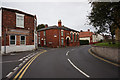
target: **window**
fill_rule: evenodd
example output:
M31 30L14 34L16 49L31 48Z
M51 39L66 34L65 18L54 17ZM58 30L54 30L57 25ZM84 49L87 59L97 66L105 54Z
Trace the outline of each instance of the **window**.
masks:
M38 39L40 45L40 36Z
M25 36L21 36L21 38L20 43L24 45L25 43Z
M40 37L40 32L38 32L39 34Z
M77 41L79 41L79 35L77 33Z
M64 39L61 39L61 45L65 44L64 43Z
M16 43L15 39L15 35L10 35L10 45L15 45L16 44L15 41Z
M63 29L61 32L61 36L63 36Z
M16 13L16 27L19 27L24 28L24 15Z
M44 40L44 45L46 45L46 40Z
M73 40L73 33L71 33L71 43Z
M76 34L74 32L74 41L76 41Z
M46 31L44 31L44 36L46 36Z

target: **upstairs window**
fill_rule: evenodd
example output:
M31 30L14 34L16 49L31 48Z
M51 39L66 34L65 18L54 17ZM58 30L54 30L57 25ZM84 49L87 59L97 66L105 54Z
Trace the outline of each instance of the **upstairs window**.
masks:
M63 36L63 30L61 30L61 36Z
M16 27L19 27L24 28L24 15L16 13Z
M16 43L15 44L16 40L15 42L16 38L15 40L15 35L10 35L10 45L15 45Z
M44 36L46 36L46 31L44 31Z
M38 33L40 37L40 32L38 32Z
M71 43L73 40L73 33L71 33Z
M24 45L26 41L25 40L25 36L21 36L21 38L20 42L23 46Z

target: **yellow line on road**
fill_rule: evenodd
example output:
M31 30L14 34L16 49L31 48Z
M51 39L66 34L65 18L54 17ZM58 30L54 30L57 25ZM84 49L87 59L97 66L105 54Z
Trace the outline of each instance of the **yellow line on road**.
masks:
M31 59L26 64L17 74L14 78L13 80L15 80L20 75L19 80L22 78L23 75L24 75L25 71L27 70L30 65L39 55L47 51L45 50L44 51L38 54ZM20 75L21 72L23 73ZM23 69L24 69L24 72ZM26 66L27 66L27 67ZM26 67L26 68L25 68ZM22 71L23 71L23 72Z
M116 66L119 67L120 67L120 65L116 63L114 63L105 59L100 57L96 55L90 51L92 49L89 49L88 52L95 57L106 62Z

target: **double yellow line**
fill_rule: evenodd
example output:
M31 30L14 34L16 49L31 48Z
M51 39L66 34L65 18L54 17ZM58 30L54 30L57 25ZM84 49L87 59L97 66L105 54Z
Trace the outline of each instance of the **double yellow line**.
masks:
M44 50L44 51L36 55L29 60L22 68L15 76L13 79L14 80L16 80L18 78L18 80L20 80L26 71L34 60L41 54L48 51ZM19 76L19 78L17 77Z

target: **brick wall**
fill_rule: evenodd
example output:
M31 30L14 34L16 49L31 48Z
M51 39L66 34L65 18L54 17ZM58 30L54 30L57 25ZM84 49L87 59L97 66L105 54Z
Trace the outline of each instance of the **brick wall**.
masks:
M43 35L44 31L43 31L38 31L37 35L38 33L38 37L39 37L40 37L40 40L42 42L40 42L42 46L43 42L41 39L45 40L44 39L46 40L46 46L49 47L58 47L59 45L59 30L57 29L48 29L50 30L46 30L46 36ZM67 39L66 41L67 38L65 37L71 37L70 31L64 30L63 31L63 36L61 36L61 29L60 32L60 46L66 46L67 46ZM69 41L69 46L79 46L79 41L77 41L77 34L76 37L76 43L74 40L74 34L73 36L73 41L72 43L70 38ZM61 44L61 39L64 39L64 44L62 45ZM39 36L39 34L39 33L40 32L40 35L41 36ZM39 41L38 42L39 44Z
M29 16L31 15L23 14L25 15L24 18L24 28L16 27L16 12L14 11L3 9L2 12L2 46L4 46L4 34L6 33L6 44L8 47L9 43L9 38L10 34L7 34L8 29L9 30L12 29L21 30L25 30L29 31L29 35L26 35L26 44L29 45L34 45L34 16ZM16 41L16 45L20 45L20 35L22 34L17 34L16 38L17 40ZM7 31L6 30L7 28Z

